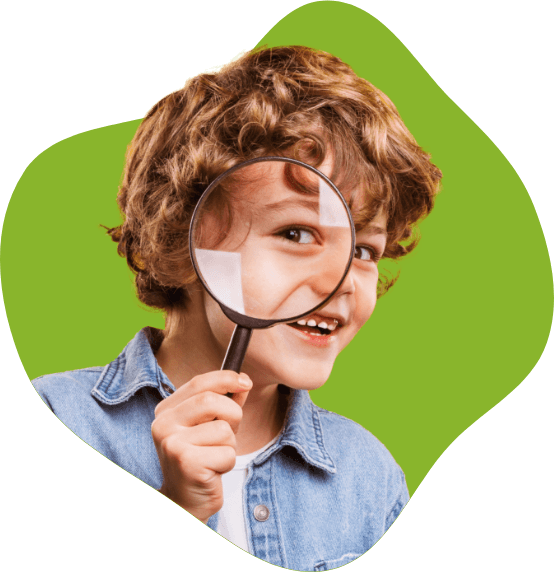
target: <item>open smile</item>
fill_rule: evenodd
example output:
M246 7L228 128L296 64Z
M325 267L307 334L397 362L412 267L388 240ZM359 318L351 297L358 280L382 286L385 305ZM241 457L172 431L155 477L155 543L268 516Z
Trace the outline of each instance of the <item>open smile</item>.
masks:
M330 324L324 321L318 323L312 319L310 320L302 320L285 325L296 331L294 332L305 342L317 347L325 347L329 345L338 338L338 337L335 331L341 328L336 322Z

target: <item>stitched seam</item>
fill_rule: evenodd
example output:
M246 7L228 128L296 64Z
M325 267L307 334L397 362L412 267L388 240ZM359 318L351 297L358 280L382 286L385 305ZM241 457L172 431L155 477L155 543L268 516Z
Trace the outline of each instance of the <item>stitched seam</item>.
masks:
M270 460L270 468L269 475L271 492L272 500L272 504L274 509L275 517L274 516L276 527L278 532L279 540L278 544L282 567L288 568L288 564L285 551L284 542L283 544L284 539L280 519L278 519L279 513L277 503L275 488L274 472L275 458Z
M319 413L328 415L330 417L334 417L339 418L344 421L354 424L363 430L365 433L370 435L374 439L390 454L390 453L384 444L373 433L363 426L357 422L339 414L324 409L319 407L314 404L314 406L319 412Z
M317 563L314 568L314 571L320 571L329 570L328 566L334 569L333 564L343 561L346 558L352 557L351 562L359 557L363 554L355 553L347 553L337 559L329 560L326 561L324 560Z
M385 520L385 526L388 530L396 520L407 504L409 500L403 506L401 499L402 494L401 492L395 504L389 512ZM396 511L396 516L391 521L391 517ZM404 482L404 478L402 481Z
M108 365L108 369L100 385L92 390L92 395L96 397L106 404L111 405L122 403L129 399L139 389L143 387L153 387L158 388L158 385L149 381L143 382L140 381L127 390L124 394L120 394L113 398L108 396L108 391L118 372L126 367L126 358L124 352L113 362Z
M114 398L108 398L104 395L97 396L106 404L113 405L125 402L139 390L146 387L151 387L156 389L160 389L156 383L149 382L140 383L135 385L126 392Z
M330 457L326 450L323 438L323 434L320 419L319 421L318 411L312 406L312 420L317 442L321 452L324 460L329 462L332 467L335 468L335 465L333 461Z
M122 361L124 366L126 361L124 353L116 359L115 364L115 369L113 368L114 362L109 365L105 376L100 385L95 390L104 394L106 394L107 390L115 377L117 373L120 369L120 364Z
M295 442L288 440L283 440L282 445L288 445L292 446L300 453L301 453L304 458L309 464L314 466L320 469L322 469L331 473L336 473L336 468L331 468L325 465L321 462L309 456L305 449L299 444Z
M158 390L163 399L164 399L171 395L173 391L171 387L168 387L166 383L164 383L161 369L158 365L155 370L156 372L156 376L158 384Z

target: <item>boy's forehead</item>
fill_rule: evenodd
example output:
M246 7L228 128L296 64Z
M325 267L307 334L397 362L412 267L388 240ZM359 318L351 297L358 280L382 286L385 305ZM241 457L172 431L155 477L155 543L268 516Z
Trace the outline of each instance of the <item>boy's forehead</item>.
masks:
M357 230L367 232L373 234L377 233L387 235L387 215L385 206L380 202L376 201L368 189L367 182L362 180L354 181L345 173L334 173L334 157L332 153L328 153L323 161L318 168L322 173L334 181L349 207Z

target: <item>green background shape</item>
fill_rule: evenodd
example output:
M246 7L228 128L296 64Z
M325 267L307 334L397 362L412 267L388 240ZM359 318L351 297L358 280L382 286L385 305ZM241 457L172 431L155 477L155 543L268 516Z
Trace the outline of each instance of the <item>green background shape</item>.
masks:
M401 279L379 303L373 316L347 349L339 356L329 382L311 395L317 404L360 422L386 445L405 472L411 494L440 455L456 437L515 388L535 366L546 344L552 320L552 273L545 240L533 204L515 171L486 135L447 97L404 46L387 28L363 10L339 2L318 2L301 7L284 18L261 40L260 45L302 44L334 53L352 66L356 72L384 91L395 103L406 125L444 173L443 188L432 215L421 224L422 241L415 251L400 263ZM28 166L13 193L3 225L1 250L2 286L8 319L18 352L29 377L109 363L143 325L163 327L163 316L140 305L134 295L132 275L99 224L113 226L120 222L115 198L123 167L125 149L141 121L132 121L76 135L47 149Z
M181 85L185 78L259 42L260 35L295 6L294 2L264 7L264 15L248 9L248 2L218 7L218 16L208 23L218 42L206 42L204 34L180 36L176 18L167 18L170 7L191 22L213 12L207 7L185 8L168 4L156 21L162 49L171 37L171 54L152 51L151 13L127 10L123 29L120 11L104 12L100 3L82 19L58 4L25 15L25 43L12 38L13 59L10 80L14 90L6 120L9 135L4 178L5 202L28 161L49 145L80 131L140 116L159 97ZM534 500L528 493L547 491L548 457L548 363L552 371L551 352L545 355L523 385L452 444L426 479L393 529L368 555L348 567L378 567L382 570L485 570L491 567L518 571L543 557L545 500ZM39 557L60 564L60 539L64 539L61 561L67 568L92 538L116 536L135 548L140 537L148 534L152 549L124 555L110 547L102 549L118 567L145 569L156 561L155 548L167 547L166 562L216 568L226 563L229 555L241 570L266 566L205 532L188 516L84 446L45 410L23 375L6 330L3 348L12 348L4 360L10 409L5 418L13 438L9 452L18 467L12 511L14 550L34 539ZM547 16L531 17L532 2L525 14L513 12L505 2L501 12L481 3L457 9L431 3L406 4L392 1L390 11L377 3L359 4L390 27L416 55L433 78L504 151L526 183L541 217L547 241L552 238L551 197L540 190L549 180L545 171L547 138L537 126L545 86L540 29ZM460 173L446 170L444 147L422 137L415 122L438 116L440 108L425 112L425 96L412 118L402 102L402 82L410 79L398 72L398 92L375 79L380 65L374 63L369 78L392 97L413 133L445 172L445 188L434 213L422 227L424 241L403 265L402 279L381 302L369 325L380 331L387 328L386 313L418 288L408 282L431 260L426 289L434 305L444 288L436 280L449 278L448 257L437 270L437 236L455 241L489 222L471 214L463 228L439 228ZM513 253L508 273L523 308L531 309L547 292L539 238L525 233L521 223L530 209L525 203L517 217L509 219L498 204L501 234L470 257L478 269L495 270L500 250ZM378 434L373 426L380 415L388 423L403 416L416 401L422 386L414 380L412 396L394 395L395 401L385 407L374 386L370 389L376 405L366 426L378 435L406 468L398 449L409 436ZM422 342L430 350L410 371L424 373L440 352L420 336L427 315L424 308L404 303L411 320L392 327L402 332L401 353ZM113 253L113 245L95 229L98 245L86 251L90 263L88 280L100 290L108 273L94 273L97 265L125 266ZM29 304L41 295L46 279L40 272L41 237L35 237L23 251L23 266L34 270ZM527 371L513 373L519 383L539 358L551 324L545 318L540 332L517 332L519 346L537 353ZM26 331L41 331L41 340L56 339L54 325L36 316L23 320ZM323 393L316 401L353 418L348 409L360 401L345 395L341 403ZM123 156L101 146L93 159L104 167L109 154L117 183ZM2 289L8 301L10 248L2 243ZM457 306L454 318L462 322L470 335L489 325L485 319L473 325ZM487 273L477 272L466 277L468 288L487 291ZM385 361L384 381L394 384L399 360ZM471 404L470 391L452 396L456 406L445 411L444 417L454 417L464 397ZM481 173L492 190L500 183L486 160ZM438 421L429 421L422 411L415 427L434 432ZM100 176L88 162L89 171L73 173L73 182ZM349 6L324 2L303 9L343 9ZM350 366L339 363L325 391L340 381L337 374ZM446 364L449 377L463 372L464 364ZM301 31L306 36L322 26L315 19ZM351 27L347 31L365 45L371 40ZM69 161L58 174L68 175L80 166ZM38 197L26 198L29 213L36 212ZM474 348L482 360L479 367L487 366L487 349ZM472 167L480 163L473 147L468 150ZM37 556L25 554L25 565L39 564ZM76 139L104 131L96 130L56 145L56 149ZM478 311L492 314L497 302L492 300L492 309L484 304ZM80 185L74 191L76 203L86 192ZM57 322L66 311L56 310L49 322ZM134 302L127 278L125 299ZM328 50L355 62L330 44ZM456 129L439 123L431 131ZM502 396L487 397L490 409ZM149 47L139 43L148 30ZM502 358L513 361L513 346ZM93 221L108 223L103 212ZM445 300L444 308L452 313L452 301ZM207 550L218 542L218 555ZM387 65L388 54L377 60ZM447 446L453 437L441 436ZM467 251L457 252L467 262ZM56 199L45 192L46 202ZM374 28L362 30L370 37ZM62 249L73 248L61 240ZM23 225L31 230L30 218ZM71 313L83 312L79 305Z

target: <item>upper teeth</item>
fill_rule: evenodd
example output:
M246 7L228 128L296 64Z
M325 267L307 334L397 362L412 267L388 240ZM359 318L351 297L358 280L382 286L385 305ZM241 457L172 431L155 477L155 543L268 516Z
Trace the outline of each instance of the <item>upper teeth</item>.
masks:
M318 326L318 327L323 329L327 329L331 331L335 330L337 323L329 324L323 321L318 324L315 320L316 319L311 319L307 321L304 319L302 319L297 321L297 325L298 324L302 326L306 325L310 327L314 327Z

